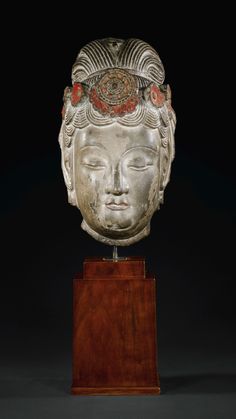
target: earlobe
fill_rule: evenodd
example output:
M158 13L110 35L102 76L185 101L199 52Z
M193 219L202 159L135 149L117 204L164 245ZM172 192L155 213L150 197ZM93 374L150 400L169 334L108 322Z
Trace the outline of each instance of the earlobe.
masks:
M77 204L76 196L74 188L73 190L71 190L67 189L68 195L68 201L71 205L76 206L79 208Z
M163 150L162 162L162 166L161 183L161 188L164 192L164 190L166 186L169 181L170 175L171 165L171 161L170 154L167 149Z
M66 186L67 188L68 198L68 202L72 205L77 206L77 203L75 191L73 181L73 153L72 146L69 150L66 146L62 152L62 169Z
M62 167L65 183L68 190L72 190L72 186L71 171L70 156L67 147L64 147L62 150L62 159L61 164L62 162Z
M173 158L172 142L167 140L168 139L162 139L161 147L160 152L160 173L159 194L159 204L163 204L164 200L164 191L170 179L171 165Z
M64 178L65 184L67 188L68 196L68 202L72 205L77 206L76 198L74 189L73 180L73 146L68 147L65 143L64 141L63 134L63 129L62 127L59 137L59 141L61 149L61 165Z

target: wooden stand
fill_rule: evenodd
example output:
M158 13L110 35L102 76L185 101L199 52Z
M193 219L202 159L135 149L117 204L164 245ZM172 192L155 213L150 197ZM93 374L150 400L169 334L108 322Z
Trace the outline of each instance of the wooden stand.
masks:
M127 260L117 261L98 259L85 259L83 274L74 280L73 307L74 324L73 329L73 380L71 392L75 395L100 395L160 394L159 377L157 371L156 309L156 292L155 288L156 282L154 277L145 276L145 260L141 258L127 258Z

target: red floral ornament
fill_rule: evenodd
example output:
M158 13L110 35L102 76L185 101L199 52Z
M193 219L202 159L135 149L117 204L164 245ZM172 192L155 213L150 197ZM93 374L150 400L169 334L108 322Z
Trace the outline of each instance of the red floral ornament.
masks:
M74 107L75 106L80 102L83 92L83 89L81 83L74 83L71 93L71 103Z
M150 97L152 104L158 107L162 107L165 101L165 96L156 85L153 84L150 89Z
M65 117L66 109L67 105L67 101L70 100L71 94L71 89L73 88L69 87L66 87L64 90L63 100L64 104L61 112L62 118L63 120Z
M138 88L136 80L133 75L122 69L112 69L107 71L95 85L91 88L89 95L89 99L95 109L102 114L108 115L112 117L120 117L128 113L135 111L136 107L140 100L138 94Z
M124 103L118 104L110 104L104 101L98 96L96 88L93 88L90 93L90 100L93 105L95 109L97 109L100 113L110 115L111 117L120 116L120 117L135 110L138 103L139 103L139 99L138 96L132 96L127 99Z

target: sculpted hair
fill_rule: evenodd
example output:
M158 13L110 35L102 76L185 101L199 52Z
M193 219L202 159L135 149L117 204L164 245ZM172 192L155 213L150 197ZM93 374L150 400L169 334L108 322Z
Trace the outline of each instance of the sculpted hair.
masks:
M81 49L73 66L72 71L72 82L83 82L95 77L110 68L118 68L127 69L130 73L145 79L150 82L153 82L159 85L163 84L165 75L163 66L159 56L155 50L150 45L143 41L138 39L130 39L126 40L107 38L108 39L97 40L91 42Z

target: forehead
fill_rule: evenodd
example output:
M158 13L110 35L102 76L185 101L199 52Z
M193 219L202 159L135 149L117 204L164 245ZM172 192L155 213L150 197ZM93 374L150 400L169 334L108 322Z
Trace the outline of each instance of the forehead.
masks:
M91 125L77 132L75 140L77 150L87 146L97 146L112 152L115 153L127 150L134 147L147 147L152 149L156 151L158 149L160 138L158 129L153 129L142 126L134 127L124 127L118 124L114 124L110 126L100 127L96 127Z

